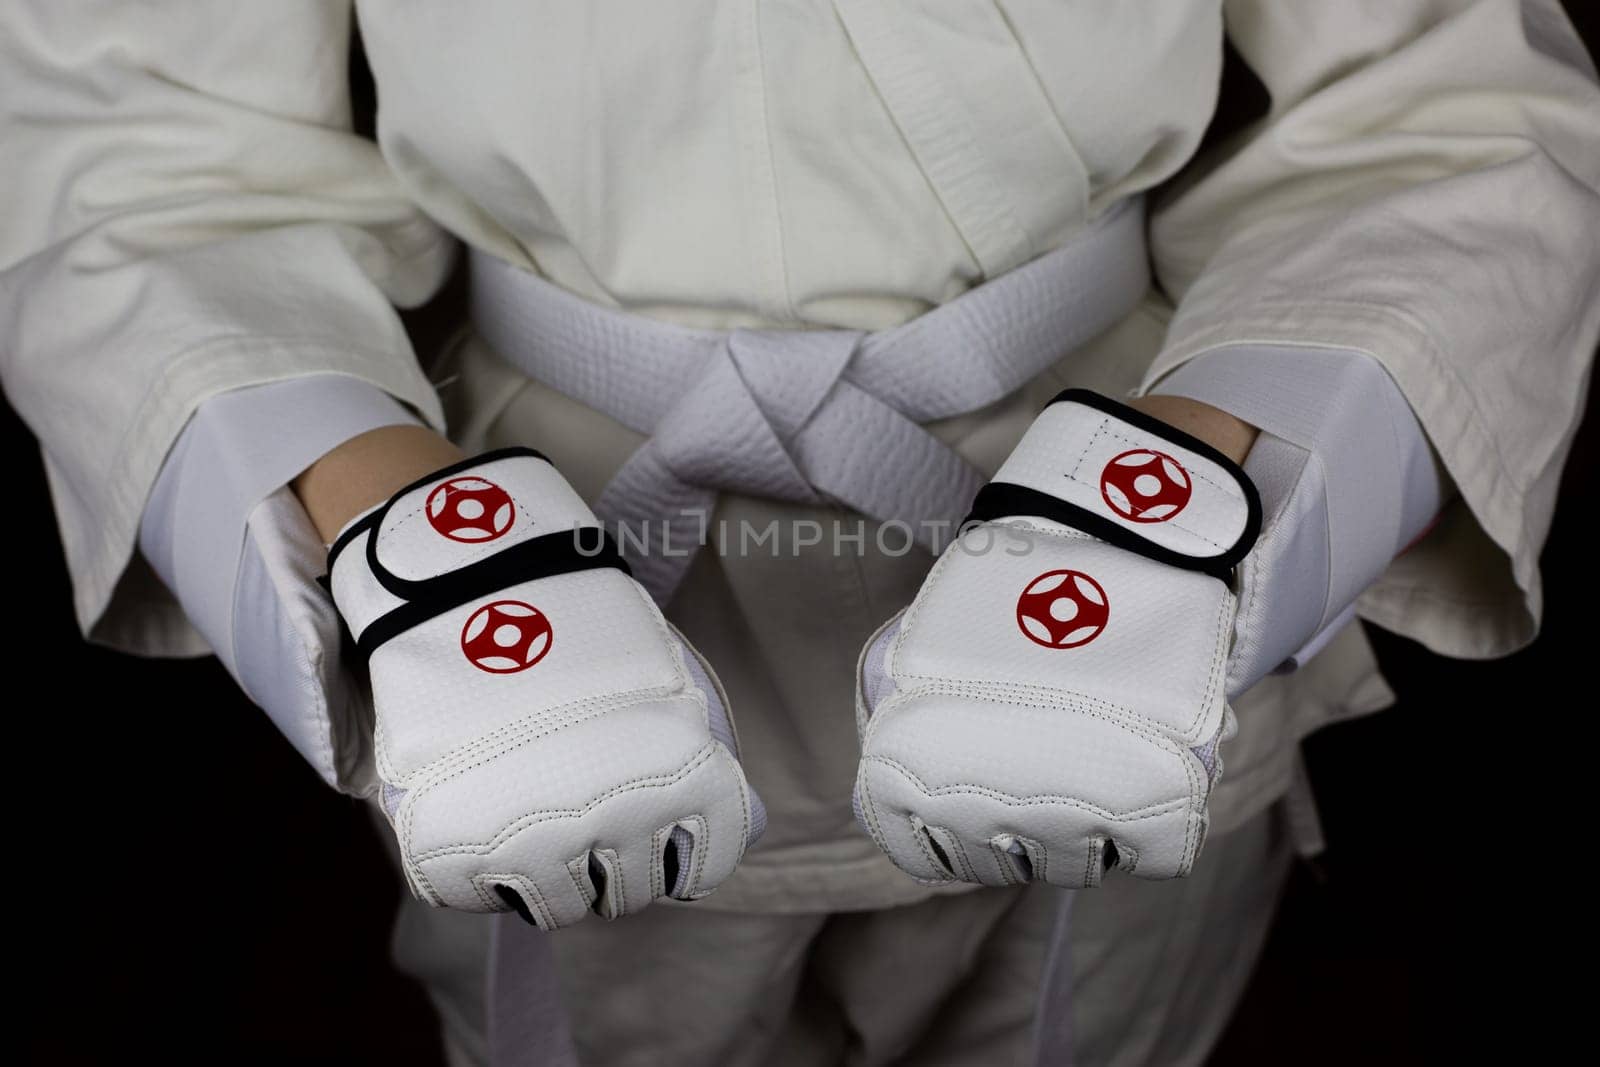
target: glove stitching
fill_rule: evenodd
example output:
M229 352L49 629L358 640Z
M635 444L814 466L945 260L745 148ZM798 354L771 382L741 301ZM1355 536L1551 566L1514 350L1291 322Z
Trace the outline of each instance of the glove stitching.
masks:
M650 775L629 780L588 800L580 807L542 809L520 815L504 825L486 841L453 842L413 855L416 863L456 854L479 854L491 852L511 837L534 824L552 819L580 817L604 802L625 794L643 789L667 788L686 778L720 751L725 753L727 749L711 740L685 764L669 775ZM411 836L408 832L407 845L411 845ZM430 783L424 790L431 788L434 783Z
M740 785L741 833L739 849L740 860L749 846L752 815L751 795L752 791L739 760L730 756L730 768ZM708 824L706 849L709 854L709 826Z
M546 930L553 930L559 928L561 924L557 920L552 909L542 892L534 881L521 874L514 874L509 876L514 879L518 886L529 894L539 915L544 918Z
M914 697L931 694L955 697L978 697L1043 711L1061 711L1079 714L1100 720L1150 742L1162 751L1174 755L1181 755L1180 749L1186 748L1184 738L1170 736L1165 728L1119 705L1074 691L1032 686L1014 686L997 682L964 682L947 679L938 679L917 687L903 690L887 701L868 729L889 718L882 713L893 710L890 705L905 706ZM1036 691L1041 694L1063 694L1078 698L1093 708L1063 701L1040 702L1036 700L1017 699L1019 689Z
M643 687L577 700L532 712L502 725L490 733L471 738L441 755L408 772L399 771L390 756L390 746L384 716L377 714L374 732L375 757L380 775L388 784L407 789L411 782L430 773L433 769L471 758L480 749L492 747L498 738L514 735L541 717L552 717L570 709L575 710L588 703L617 702L616 706L627 706L657 697L670 698L680 695L698 695L703 723L709 732L709 710L704 693L693 682L679 656L668 655L676 685ZM669 645L674 639L658 611L637 582L629 580L635 596L646 604L656 631ZM578 722L588 721L609 708L602 708L595 713L569 723L555 726L544 733L552 733Z
M487 911L493 912L500 910L493 905L484 887L483 882L486 878L495 876L488 874L481 874L473 877L470 881L471 887Z
M675 827L682 826L689 831L696 847L686 861L690 864L690 876L685 886L685 897L693 898L697 892L705 858L710 849L705 843L709 835L706 818L700 813L678 817L657 830L652 838L653 854L659 858L664 852L665 846ZM670 896L673 887L665 884L664 862L653 861L652 878L658 865L662 870L661 889L657 896ZM693 824L692 828L683 824Z
M1034 794L1023 796L975 783L957 782L932 788L906 766L893 758L879 755L868 755L863 760L882 764L898 772L909 780L921 793L930 798L946 796L975 795L999 801L1009 807L1025 807L1056 803L1064 804L1119 823L1131 823L1193 808L1193 796L1175 798L1148 805L1119 814L1081 798L1057 794Z
M418 888L424 892L429 903L434 906L443 906L443 899L413 856L411 850L414 795L409 793L402 800L392 827L399 843L403 869L411 875Z
M1220 482L1209 477L1200 469L1191 470L1187 465L1185 470L1192 478L1209 486L1233 501L1243 502L1244 498L1237 484L1229 480ZM1105 434L1125 444L1144 449L1148 448L1145 442L1113 430L1107 430ZM1171 442L1166 442L1171 447L1187 450L1181 445ZM1198 457L1199 463L1210 462L1204 457Z
M508 744L504 749L494 749L501 738L508 742L536 726L537 720L552 718L590 703L598 707L593 713L566 723L555 723L534 736L542 737L595 718L607 711L633 706L651 699L671 699L682 695L696 699L700 706L702 724L709 733L709 707L705 695L694 682L678 655L668 655L675 682L672 686L659 685L588 697L536 711L501 725L492 732L472 738L401 777L390 778L387 772L394 769L388 756L387 735L381 714L375 728L375 745L381 775L393 785L404 787L414 778L426 776L437 768L441 772L477 756L482 750L491 749L487 758L469 766L478 766L520 746ZM657 633L667 643L669 651L675 651L675 636L637 582L629 580L633 593L645 605Z
M1073 527L1066 527L1071 533L1065 533L1059 529L1037 526L1026 516L1014 516L1001 520L992 520L981 525L1000 526L1016 529L1024 529L1032 533L1064 541L1071 540L1089 540L1108 545L1130 555L1144 559L1148 557L1113 544ZM1216 547L1228 547L1207 539L1201 538Z
M534 909L544 920L536 925L545 930L555 929L559 925L545 900L535 884L524 875L512 872L485 872L471 878L471 886L485 905L485 910L492 913L506 913L511 910L500 900L490 896L485 887L490 881L514 884L521 890L525 900L532 900Z
M610 712L635 708L653 701L648 699L636 699L623 703L610 702L598 705L594 712L581 718L547 725L542 729L530 726L515 738L509 738L503 746L465 754L459 759L453 759L440 763L436 774L416 788L424 793L480 767L487 765L510 753L563 731L595 720ZM707 743L716 744L715 739L707 737Z
M946 841L953 850L965 876L965 880L978 884L982 883L962 841L959 836L946 830Z
M433 885L431 881L418 865L407 857L405 861L409 866L418 885L427 895L428 901L433 907L444 907L443 897ZM403 850L403 855L407 850Z
M607 875L607 884L604 896L610 899L611 907L607 908L605 901L602 897L602 917L608 921L621 917L627 913L626 879L624 867L616 850L612 848L597 848L592 850L595 855L601 859ZM609 909L610 915L604 914Z
M530 732L535 740L590 721L610 711L633 707L654 700L668 700L689 695L661 685L584 698L532 712L503 724L491 732L473 738L403 775L390 776L391 762L385 757L378 768L385 781L398 788L410 788L412 783L436 773L447 775L440 782L456 776L447 772L466 764L465 769L472 769L520 746L507 744L505 748L495 748L500 742L526 741ZM562 718L567 715L575 715L587 706L589 713L575 718Z
M1118 722L1117 715L1130 721L1129 726L1142 725L1150 728L1140 734L1157 734L1163 739L1186 747L1208 739L1203 737L1191 740L1190 735L1206 715L1214 685L1210 685L1199 711L1186 728L1175 728L1124 705L1099 698L1079 690L1025 683L1012 683L995 680L966 680L945 676L909 674L904 678L921 684L898 691L895 697L934 692L950 696L977 696L1044 710L1056 710L1094 714L1079 705L1091 704L1114 715L1098 717L1110 722ZM1042 703L1019 702L1013 698L1018 693L1043 697L1063 696L1071 699L1046 701ZM887 710L891 700L886 700L881 710Z
M579 875L580 867L587 871L587 849L584 854L567 862L565 866L568 876L583 903L586 910L591 909L599 897L592 885L588 885L583 877Z
M651 899L653 900L670 892L670 887L665 886L665 870L662 858L667 836L669 837L676 820L652 832L651 838L651 858L649 866L649 876Z
M1141 448L1148 448L1146 443L1106 429L1107 419L1091 436L1071 469L1064 476L1069 480L1097 494L1101 490L1097 483L1085 480L1078 476L1083 460L1091 452L1096 441L1103 435L1122 443ZM1244 498L1237 493L1238 487L1221 484L1185 467L1193 478L1215 489L1231 501L1241 502ZM1168 519L1165 523L1166 527L1180 530L1217 549L1224 549L1229 547L1174 519Z
M1012 858L991 839L986 844L988 850L995 861L1003 884L1007 887L1013 887L1023 884L1017 876Z
M1035 684L986 681L968 682L948 677L910 672L898 673L894 671L889 658L885 661L892 681L902 681L979 686L995 685L1025 690L1069 694L1122 713L1172 735L1175 740L1198 743L1206 739L1193 734L1209 716L1212 700L1220 677L1224 677L1229 656L1225 654L1220 665L1214 655L1210 674L1194 716L1182 728L1175 728L1152 718L1126 705L1112 703L1079 691L1062 687ZM1233 608L1236 603L1230 592L1225 594L1219 601L1213 646L1222 643L1232 631ZM894 653L915 622L914 615L921 600L921 593L907 611L907 618L896 638ZM893 701L892 697L871 716L875 720L880 720L888 705ZM937 566L922 586L925 590L935 585ZM1040 534L1070 541L1051 531L1039 530Z
M690 878L685 887L685 895L694 898L702 894L700 889L709 855L710 830L708 818L701 812L680 821L689 821L697 824L691 832L696 844L693 857L694 867ZM739 853L741 858L747 846L748 838L747 825L741 832Z
M906 817L911 829L911 837L929 865L930 869L937 873L944 872L944 877L936 880L945 881L950 879L952 873L946 871L946 865L938 860L929 843L928 835L925 831L926 824L916 815L908 813Z
M455 567L440 574L452 573L490 555L496 554L537 535L541 522L535 518L535 510L526 505L521 498L501 486L521 514L526 515L530 524L527 536L501 544L485 543L470 547ZM389 528L391 534L397 536L424 513L427 499L425 495L414 508L395 517ZM378 551L379 563L387 568L382 556L381 536ZM424 487L430 494L441 483L434 483ZM372 536L380 536L384 531L378 530L373 532ZM456 475L455 477L479 477L475 475ZM407 581L419 580L396 575Z
M1190 813L1186 820L1184 849L1179 864L1178 875L1185 875L1191 868L1200 843L1199 832L1205 815L1209 792L1209 782L1203 790L1197 783L1193 768L1198 765L1204 770L1197 758L1190 751L1184 761L1185 772L1189 779L1191 796Z
M1013 834L1014 839L1023 845L1024 849L1029 855L1030 862L1034 867L1035 880L1043 881L1048 883L1049 858L1047 849L1041 841ZM1032 854L1036 851L1039 856L1036 861Z
M529 891L537 907L540 914L544 917L547 924L546 930L555 930L561 925L556 918L552 908L535 881L519 874L516 879L520 885Z
M905 612L905 616L899 631L885 657L884 667L894 679L893 664L897 661L899 651L907 637L907 633L913 628L928 591L947 567L959 545L953 542L935 562L917 595ZM876 720L879 716L875 713L871 719ZM869 730L872 723L869 719Z
M1069 469L1065 472L1068 479L1083 484L1078 475L1084 461L1096 442L1103 434L1110 421L1108 417L1102 416L1092 432L1089 438L1072 463Z
M687 644L667 622L663 614L638 581L629 577L629 586L633 594L644 608L655 630L671 653L677 653ZM687 690L697 697L701 706L702 718L709 733L709 700L694 680L685 663L683 654L673 654L668 656L678 686L673 691ZM702 659L709 679L717 679L713 684L720 685L720 681L712 670L709 662ZM729 722L730 731L734 731L732 711L725 700L723 709ZM735 731L734 738L737 743L737 735ZM698 656L698 649L693 653Z
M1199 830L1202 825L1203 811L1198 814L1192 811L1186 820L1185 843L1178 871L1179 876L1185 875L1191 870L1199 848L1200 840Z
M887 756L865 754L862 760L880 763L899 771L925 796L976 794L1009 804L1064 803L1120 823L1128 823L1169 813L1180 808L1188 808L1192 816L1186 820L1183 853L1186 866L1192 866L1197 834L1196 811L1201 819L1209 790L1202 788L1196 777L1194 766L1198 761L1188 752L1175 749L1183 742L1138 728L1142 717L1126 722L1090 709L1077 707L1064 709L1101 720L1150 743L1159 750L1173 755L1181 766L1188 786L1188 795L1184 798L1161 802L1119 815L1081 798L1062 796L1040 795L1029 798L974 783L953 783L931 791L923 780L902 763ZM971 683L935 685L898 694L885 704L905 703L915 696L931 692L960 697L978 695L1002 698L1009 703L1044 710L1058 710L1059 705L1019 701L1003 687ZM1114 710L1118 707L1088 696L1093 704ZM874 724L889 718L882 713L893 710L886 706L874 718ZM890 852L877 831L873 837L886 854ZM1136 869L1137 855L1124 866L1130 874ZM871 815L872 807L864 805L864 809Z
M1195 717L1185 731L1185 738L1199 726L1204 719L1208 718L1210 709L1226 674L1228 659L1226 652L1219 656L1213 652L1210 675L1200 706ZM1234 599L1230 593L1225 595L1219 603L1213 648L1217 648L1230 635L1235 604ZM1198 738L1197 742L1202 743L1208 738ZM1223 724L1220 720L1218 730Z
M394 762L387 723L380 717L375 727L377 753L385 782L409 792L399 821L404 823L406 866L435 903L443 902L419 864L461 846L447 846L411 857L415 829L414 802L421 796L471 770L532 741L597 718L611 711L634 706L651 699L684 696L699 690L678 657L670 657L675 684L671 686L649 686L546 708L501 725L487 735L479 736L406 773L400 773ZM721 746L714 741L665 781L633 780L589 802L582 811L636 788L662 787L677 782L695 770ZM675 639L652 601L634 581L632 591L649 615L657 635L669 646ZM388 529L392 537L407 532L425 511L425 498L419 497L416 507L400 512ZM505 545L474 547L456 562L455 570L503 550ZM734 762L735 774L745 787L740 795L744 841L748 841L751 811L746 785ZM521 495L507 491L515 506L530 519L530 532L537 533L542 525ZM696 857L702 870L709 850L706 833L697 835ZM697 701L702 725L709 729L709 708L703 692ZM490 910L502 910L476 882L474 889ZM540 910L554 927L554 917L539 895ZM620 864L617 869L618 892L625 892ZM564 722L558 720L581 710L589 713ZM496 844L513 822L494 837ZM694 882L699 883L701 870L697 869ZM416 785L419 779L427 780L420 788Z

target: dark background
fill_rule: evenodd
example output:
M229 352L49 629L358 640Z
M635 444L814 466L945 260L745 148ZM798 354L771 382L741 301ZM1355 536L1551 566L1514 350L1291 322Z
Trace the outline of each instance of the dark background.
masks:
M210 1061L439 1063L432 1011L420 991L387 963L387 933L400 889L363 807L328 790L213 661L144 661L80 643L35 442L7 407L0 407L0 445L18 460L9 489L10 687L5 717L23 728L10 747L8 822L22 842L8 866L12 982L20 989L21 1041L31 1062ZM1571 457L1544 564L1548 602L1543 636L1528 650L1492 664L1444 661L1410 642L1369 629L1400 704L1377 716L1323 730L1306 747L1329 847L1316 868L1297 868L1257 974L1214 1064L1409 1063L1573 1053L1554 1031L1588 1019L1588 869L1592 833L1577 823L1591 807L1570 793L1595 777L1578 752L1593 714L1593 534L1585 497L1596 488L1596 427L1588 420ZM1231 63L1218 132L1249 118L1262 101L1250 75ZM1594 54L1596 3L1574 0L1566 4ZM370 121L371 86L357 55L352 75Z

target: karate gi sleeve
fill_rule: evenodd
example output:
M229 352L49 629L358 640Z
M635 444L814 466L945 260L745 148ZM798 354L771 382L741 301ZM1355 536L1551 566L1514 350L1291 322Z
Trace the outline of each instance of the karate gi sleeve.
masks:
M1513 651L1535 636L1542 607L1538 555L1551 521L1561 468L1583 410L1600 317L1600 96L1591 62L1555 0L1410 0L1379 4L1338 4L1312 0L1228 0L1225 15L1230 38L1271 96L1268 114L1182 173L1152 219L1152 248L1159 282L1177 304L1163 350L1145 377L1148 389L1197 356L1215 353L1289 362L1335 351L1366 354L1379 362L1409 403L1458 493L1425 539L1397 559L1359 601L1359 614L1447 655L1490 656Z
M438 428L443 422L436 395L420 369L394 307L420 303L435 291L451 265L452 242L414 207L373 145L352 132L347 71L352 16L348 4L322 0L277 0L270 4L9 0L0 7L0 182L6 194L0 227L0 377L7 397L39 439L73 584L76 616L86 636L134 651L174 654L207 650L172 598L133 554L141 515L164 459L193 412L208 398L241 387L318 375L342 375L383 391Z

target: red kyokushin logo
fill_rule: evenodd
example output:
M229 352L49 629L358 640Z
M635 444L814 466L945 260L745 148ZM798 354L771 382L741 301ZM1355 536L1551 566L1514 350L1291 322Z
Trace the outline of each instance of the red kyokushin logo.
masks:
M1167 454L1147 449L1125 451L1114 457L1106 464L1101 476L1101 495L1115 513L1127 520L1138 523L1166 522L1182 511L1189 501L1192 493L1191 479L1184 467Z
M442 536L461 542L482 542L497 538L510 530L514 516L514 507L509 494L500 486L481 478L468 476L451 479L435 487L426 500L426 513L431 526Z
M547 616L531 605L515 600L501 600L482 606L469 617L461 633L461 649L473 665L489 673L506 674L519 672L532 666L546 655L553 640L553 631Z
M1087 644L1102 633L1109 619L1109 604L1105 591L1093 578L1079 571L1062 569L1044 573L1033 580L1022 593L1017 603L1016 616L1019 627L1028 638L1038 644L1054 649L1072 648Z

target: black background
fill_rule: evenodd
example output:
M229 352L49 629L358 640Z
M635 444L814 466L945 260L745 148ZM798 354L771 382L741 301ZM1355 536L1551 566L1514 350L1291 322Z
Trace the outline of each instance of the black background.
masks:
M7 794L9 955L25 1057L41 1064L124 1060L439 1063L432 1011L420 991L387 963L387 931L400 890L361 805L326 788L213 661L143 661L80 642L35 442L7 407L0 410L0 443L14 460L6 525L9 665ZM1582 753L1594 712L1593 529L1585 498L1597 487L1594 419L1578 436L1544 561L1548 603L1543 636L1529 649L1496 663L1462 663L1434 657L1410 642L1371 630L1399 706L1376 716L1324 730L1306 748L1330 846L1318 869L1297 869L1250 991L1212 1062L1219 1064L1406 1063L1570 1051L1555 1031L1588 1021L1589 805L1580 790L1595 779ZM1261 101L1249 75L1232 64L1219 129L1245 120ZM1596 4L1573 0L1567 5L1594 53ZM357 56L354 84L370 118L371 88Z

